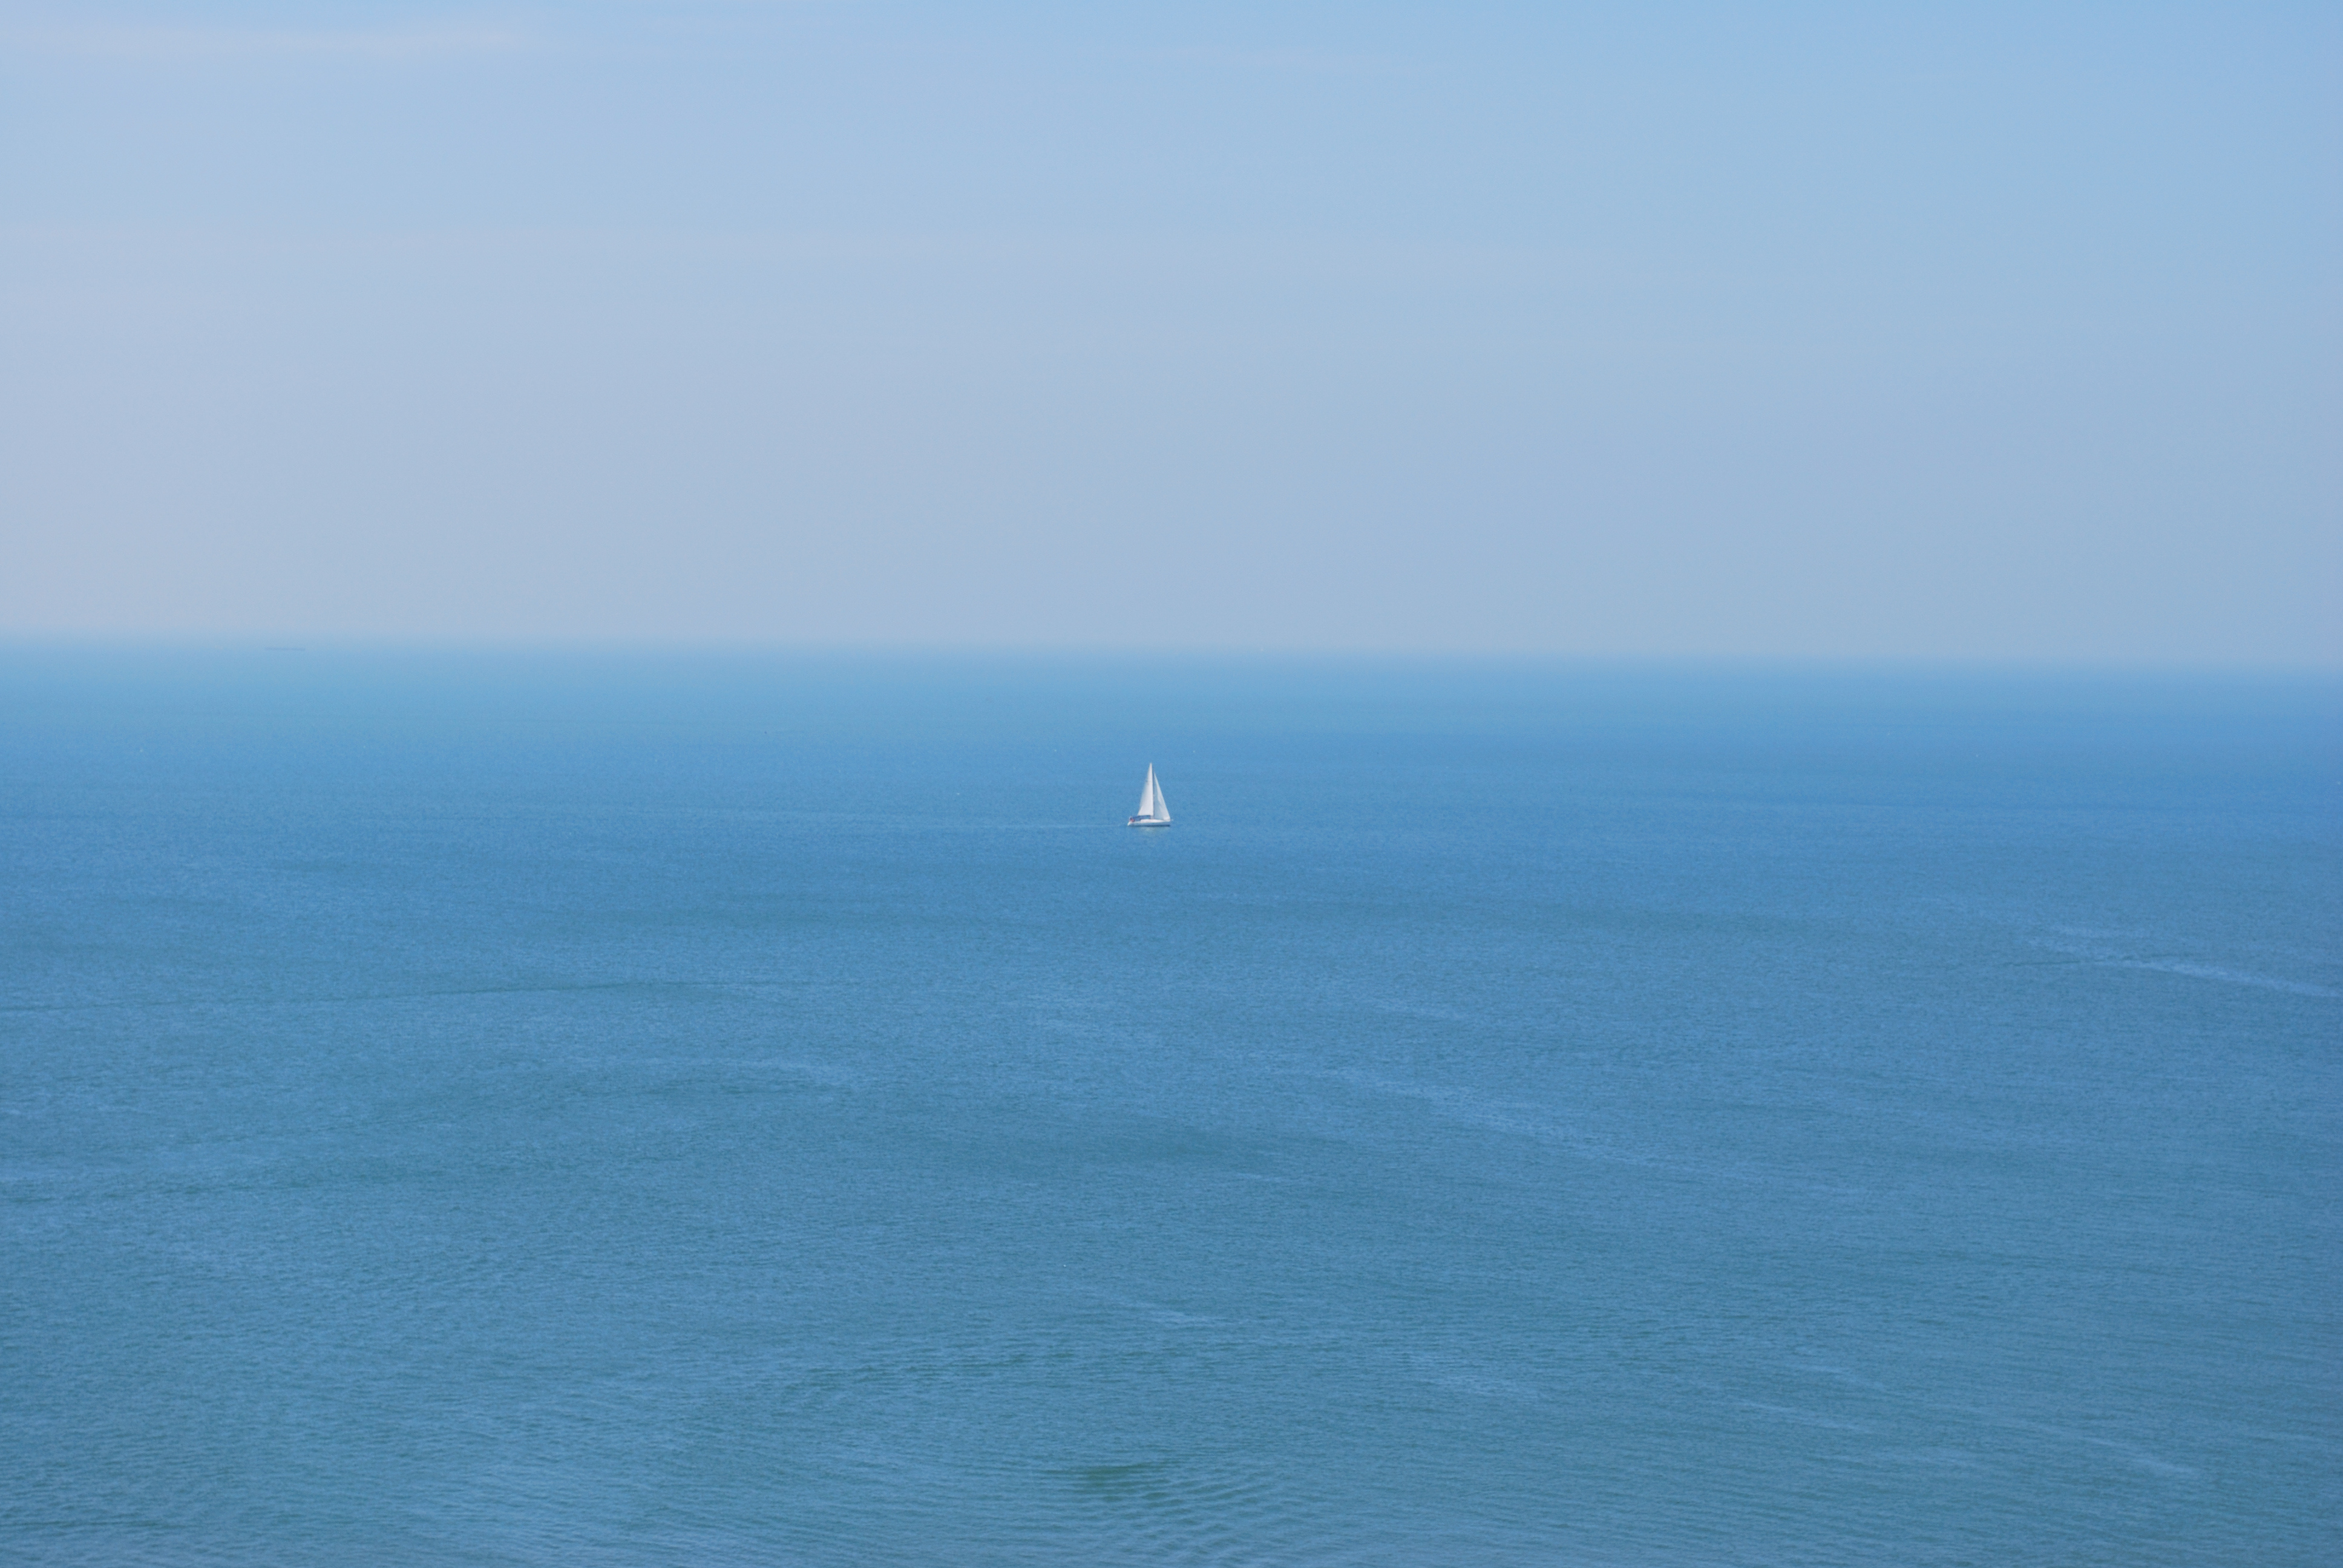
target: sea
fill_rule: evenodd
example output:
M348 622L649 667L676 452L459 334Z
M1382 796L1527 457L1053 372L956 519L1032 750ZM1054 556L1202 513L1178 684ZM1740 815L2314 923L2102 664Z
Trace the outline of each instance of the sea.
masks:
M2343 680L2282 674L564 649L12 645L0 650L0 1563L116 1565L1286 1564L2316 1564L2343 1555ZM1126 828L1151 764L1175 821Z

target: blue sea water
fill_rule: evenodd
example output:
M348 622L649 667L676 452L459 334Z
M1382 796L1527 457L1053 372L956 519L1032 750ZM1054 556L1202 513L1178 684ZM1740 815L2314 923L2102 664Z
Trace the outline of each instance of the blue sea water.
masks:
M0 664L0 1561L108 1564L1301 1563L2314 1563L2343 1560L2343 690L2310 679L1401 665L16 648ZM1165 831L1123 828L1151 761L1178 821Z

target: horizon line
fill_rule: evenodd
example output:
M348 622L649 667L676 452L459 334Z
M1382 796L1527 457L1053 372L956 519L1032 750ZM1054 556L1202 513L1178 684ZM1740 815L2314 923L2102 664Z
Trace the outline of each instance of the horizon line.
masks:
M2343 678L2343 661L2178 656L1604 650L1549 648L1039 642L860 641L704 637L524 636L76 631L0 631L0 652L248 653L257 656L409 655L779 658L888 661L945 659L1036 663L1096 658L1122 662L1222 664L1409 665L1902 673L2210 675Z

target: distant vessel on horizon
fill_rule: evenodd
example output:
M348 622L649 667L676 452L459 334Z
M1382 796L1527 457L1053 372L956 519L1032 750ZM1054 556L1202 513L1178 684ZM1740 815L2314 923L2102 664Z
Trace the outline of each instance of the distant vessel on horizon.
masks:
M1151 763L1148 769L1138 812L1128 819L1127 825L1137 827L1158 827L1170 825L1172 819Z

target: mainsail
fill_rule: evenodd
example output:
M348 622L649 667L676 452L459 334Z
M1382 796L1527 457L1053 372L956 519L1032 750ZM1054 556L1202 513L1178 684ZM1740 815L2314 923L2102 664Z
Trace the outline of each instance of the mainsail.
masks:
M1138 811L1132 820L1167 823L1172 819L1151 763L1149 768Z

